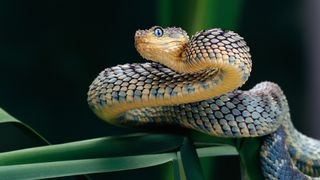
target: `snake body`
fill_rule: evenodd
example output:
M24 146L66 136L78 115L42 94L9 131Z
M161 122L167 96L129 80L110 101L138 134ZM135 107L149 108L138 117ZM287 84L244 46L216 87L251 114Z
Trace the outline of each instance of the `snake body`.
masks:
M90 86L88 94L88 102L93 111L101 118L112 124L141 127L151 125L161 125L166 124L177 125L215 136L235 138L265 136L260 152L261 166L266 179L313 179L320 175L320 141L307 137L296 130L291 122L287 100L281 89L277 84L270 82L261 82L249 91L235 90L246 82L250 74L252 64L248 46L241 36L234 32L217 29L209 29L198 32L190 40L186 32L180 28L162 28L157 26L146 30L138 30L135 35L135 47L144 58L153 62L147 63L137 63L120 65L106 69L100 73Z

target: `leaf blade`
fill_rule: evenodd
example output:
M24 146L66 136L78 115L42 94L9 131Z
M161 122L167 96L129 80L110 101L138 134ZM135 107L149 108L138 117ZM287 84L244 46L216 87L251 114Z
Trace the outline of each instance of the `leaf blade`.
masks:
M135 169L149 167L167 163L171 161L176 158L175 153L165 153L163 154L143 155L122 157L102 158L92 159L76 160L62 161L41 163L25 164L14 165L4 166L0 166L0 176L4 179L38 179L58 177L87 174L107 172L119 171Z
M185 174L187 179L191 179L204 180L204 177L200 163L197 153L192 143L187 136L186 138L185 136L183 143L180 150L181 152L181 158Z
M0 124L12 123L13 124L19 129L29 136L38 140L45 144L51 144L45 138L36 131L26 124L18 120L5 111L1 108L0 109Z
M93 139L61 144L31 148L8 152L0 153L0 165L7 165L20 164L33 163L68 160L79 159L99 158L106 157L138 155L145 154L169 152L179 148L182 142L182 137L173 135L159 134L133 134L129 135L123 136L97 138ZM127 151L129 147L131 151Z

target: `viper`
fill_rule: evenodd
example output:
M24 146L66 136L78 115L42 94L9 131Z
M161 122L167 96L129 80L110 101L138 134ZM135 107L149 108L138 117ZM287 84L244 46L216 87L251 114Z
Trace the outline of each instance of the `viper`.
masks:
M88 93L88 103L92 110L101 118L110 123L123 126L140 127L171 125L176 125L192 129L213 136L235 138L264 136L260 150L261 168L266 179L312 179L320 176L320 142L302 134L295 129L291 121L288 103L282 90L277 84L270 82L261 82L248 91L238 90L248 79L252 68L252 63L249 48L243 38L235 32L218 28L203 30L197 33L190 39L186 32L180 28L171 27L165 28L156 26L149 29L135 31L135 47L143 58L152 61L147 63L136 63L119 65L103 70L90 85Z

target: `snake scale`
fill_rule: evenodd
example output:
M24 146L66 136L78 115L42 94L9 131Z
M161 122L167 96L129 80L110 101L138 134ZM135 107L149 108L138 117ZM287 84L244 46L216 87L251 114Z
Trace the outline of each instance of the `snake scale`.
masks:
M152 62L146 63L136 63L120 65L103 70L90 86L88 94L88 102L93 111L101 118L112 124L140 127L150 125L156 125L171 124L193 129L214 136L238 138L264 136L260 152L261 166L265 179L318 179L320 175L320 142L304 135L297 131L291 122L287 100L279 86L271 82L263 82L258 84L249 91L236 90L246 82L250 74L252 64L249 48L243 38L233 31L223 30L218 28L205 30L196 33L190 40L186 32L180 28L171 27L165 28L156 26L149 29L135 31L135 47L142 57Z

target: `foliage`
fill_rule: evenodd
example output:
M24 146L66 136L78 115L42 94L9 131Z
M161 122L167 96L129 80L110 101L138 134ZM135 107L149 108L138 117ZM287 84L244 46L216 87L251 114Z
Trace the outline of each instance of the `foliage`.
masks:
M258 163L257 151L260 141L259 139L228 139L212 137L195 132L189 132L186 134L163 134L159 133L155 134L148 133L132 134L123 136L105 137L61 144L43 146L0 153L0 175L1 179L38 179L78 175L119 171L150 167L165 164L170 166L161 174L166 179L205 179L199 160L199 158L217 156L236 155L240 154L243 167L243 172L247 179L258 179L262 177L259 167L255 165ZM44 140L41 136L29 127L1 110L0 113L0 124L13 123L18 125L26 133L32 137Z

